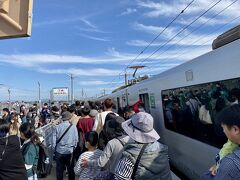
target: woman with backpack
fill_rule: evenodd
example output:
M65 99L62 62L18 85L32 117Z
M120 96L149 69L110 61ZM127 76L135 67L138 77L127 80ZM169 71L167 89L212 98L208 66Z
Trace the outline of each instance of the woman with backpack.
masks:
M20 126L20 130L21 138L24 139L24 142L22 146L22 153L27 171L28 180L37 180L37 175L36 173L39 156L39 148L38 144L40 144L40 140L38 136L34 130L30 123L25 123Z
M168 148L164 145L158 142L158 140L160 137L153 127L153 117L149 114L145 112L140 112L135 114L128 120L122 123L122 127L127 134L128 134L132 141L124 145L124 150L120 159L115 169L114 178L116 180L130 180L134 179L141 180L172 180L168 156Z

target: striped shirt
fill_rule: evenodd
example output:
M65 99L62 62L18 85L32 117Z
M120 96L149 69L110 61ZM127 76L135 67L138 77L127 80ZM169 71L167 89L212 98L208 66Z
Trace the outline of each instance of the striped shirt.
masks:
M115 180L131 180L131 176L133 172L134 165L129 158L125 157L121 159L120 160L116 168L115 173Z
M91 166L86 168L82 168L81 165L81 161L84 159L95 160L99 158L101 156L102 152L101 150L97 149L94 151L88 151L83 153L79 158L74 168L74 170L75 174L79 176L79 180L93 180L100 171L101 170L100 167L91 167Z

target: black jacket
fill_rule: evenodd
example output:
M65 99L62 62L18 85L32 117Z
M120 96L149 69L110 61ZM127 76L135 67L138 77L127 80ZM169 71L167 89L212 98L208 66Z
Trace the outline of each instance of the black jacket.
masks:
M0 138L0 180L11 180L15 179L20 180L27 180L27 172L25 168L23 157L20 148L20 144L19 139L17 136L13 135L7 137L8 141L8 142L6 147L6 138ZM3 154L3 152L5 148L5 152Z

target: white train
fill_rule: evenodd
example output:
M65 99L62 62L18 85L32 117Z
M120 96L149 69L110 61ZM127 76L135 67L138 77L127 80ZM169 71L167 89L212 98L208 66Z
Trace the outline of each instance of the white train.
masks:
M215 119L216 116L221 109L229 103L228 97L232 89L240 88L240 39L229 36L233 41L211 51L192 60L164 72L152 78L140 82L136 84L117 91L102 98L112 98L115 102L118 109L127 105L131 105L141 99L144 107L147 112L151 113L155 121L154 125L161 137L161 141L169 146L169 152L171 164L191 179L200 179L203 173L209 169L215 162L214 158L222 144L226 140L219 124ZM199 118L199 108L205 105L204 112L206 118ZM239 26L236 33L240 35ZM215 42L214 46L220 42L221 43L221 39L219 42Z

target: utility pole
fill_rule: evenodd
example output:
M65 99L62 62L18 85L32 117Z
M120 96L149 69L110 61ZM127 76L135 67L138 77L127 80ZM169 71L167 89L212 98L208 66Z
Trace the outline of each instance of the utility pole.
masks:
M8 92L8 102L9 100L8 108L10 111L10 105L11 101L10 103L11 99L11 92L9 87Z
M38 84L38 93L39 105L39 109L41 109L41 86L39 81Z
M128 85L127 78L127 74L125 70L125 85Z
M119 76L124 76L125 80L125 85L127 86L128 85L127 76L131 74L127 74L127 71L125 69L125 74L123 75L120 74Z
M74 99L73 92L73 78L74 80L73 74L70 75L71 81L71 104L73 104L73 97Z
M73 82L74 78L73 74L66 74L70 77L71 81L71 101L70 99L71 103L72 105L73 103L74 97L74 93L73 90L74 92L73 87Z
M11 96L11 92L9 87L8 92L8 98L10 104Z

